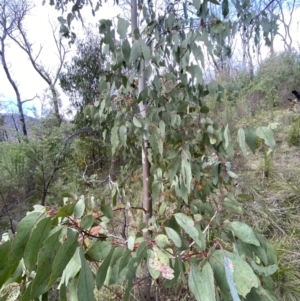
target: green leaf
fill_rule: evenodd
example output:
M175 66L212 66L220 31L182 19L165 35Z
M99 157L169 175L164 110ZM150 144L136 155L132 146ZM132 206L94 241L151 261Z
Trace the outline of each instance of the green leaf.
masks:
M44 218L38 223L35 229L34 229L26 246L24 254L24 263L29 272L31 272L35 266L36 264L38 253L44 241L47 237L50 232L52 224L52 219L50 218Z
M11 245L11 241L7 241L1 244L0 245L0 259L1 257L0 264L0 287L2 287L2 286L18 266L19 260L13 261L15 262L10 262L9 260L11 253L10 255Z
M245 139L245 133L243 129L241 127L238 131L238 139L239 145L241 148L244 155L245 157L247 154Z
M98 241L90 248L86 254L87 257L92 259L93 260L97 261L104 260L108 255L111 251L112 247L111 243L107 241Z
M276 144L274 138L273 132L270 128L266 127L260 127L256 129L256 132L257 136L264 140L266 144L267 145L273 150L275 148Z
M40 250L38 256L36 277L33 280L31 288L31 294L30 296L32 300L47 292L48 288L48 284L50 277L52 269L52 265L54 261L56 255L61 245L61 243L59 239L61 234L61 229L56 229L45 241L42 248Z
M137 59L141 57L142 53L142 48L141 50L140 42L137 40L136 39L133 43L131 50L130 58L130 62L134 63Z
M151 58L151 54L149 46L147 46L147 45L143 39L139 39L139 41L142 52L143 57L146 63L148 63Z
M242 203L241 205L238 201L228 198L229 197L225 197L223 204L224 208L229 211L233 213L239 214L243 214L243 210Z
M62 284L59 289L59 295L60 299L58 300L63 301L67 301L68 299L67 300L66 286L63 284Z
M77 294L77 288L78 280L78 276L72 279L68 288L69 298L70 301L78 301Z
M235 221L230 223L230 228L239 239L246 243L252 244L256 246L260 246L260 244L252 228L246 224L242 222L238 221Z
M261 300L259 301L278 301L278 300L274 294L275 293L270 292L269 290L265 289L261 286L259 286L258 289L256 289L257 294L261 297Z
M227 171L227 172L230 177L235 179L239 178L238 177L235 173L230 170Z
M119 138L118 133L118 128L115 124L115 127L114 125L111 131L111 141L112 151L112 155L114 155L118 146L119 146L119 140L120 142Z
M129 22L127 20L120 17L118 17L118 24L117 33L119 34L120 38L121 39L125 39L127 35L128 25L129 27Z
M180 248L182 244L181 239L179 235L174 229L167 227L165 227L166 233L169 238L173 241L176 247Z
M238 294L244 297L249 293L252 287L259 287L259 280L251 268L246 261L241 258L238 254L229 252L224 250L216 250L210 258L210 262L212 266L214 273L215 278L218 285L226 298L230 300L229 286L228 286L225 269L224 262L224 256L228 257L231 261L232 265L226 268L233 269L233 278L236 290L237 290Z
M204 250L205 248L205 236L201 231L200 233L194 225L194 222L192 218L182 213L175 213L174 216L177 222L180 226L196 243L200 249L200 250Z
M84 212L85 208L85 203L84 196L81 196L79 200L76 204L74 208L74 218L77 219L81 218Z
M136 127L141 128L142 126L141 122L134 116L133 119L133 123Z
M23 257L23 252L24 254L25 247L28 241L32 230L40 218L44 217L45 216L38 212L33 212L23 218L20 222L18 226L16 231L17 233L16 237L13 239L12 244L11 251L12 253L10 257L10 264L13 265L18 264L19 260Z
M126 146L127 136L127 127L125 125L121 125L121 127L119 129L119 137L121 142L123 146Z
M244 129L245 135L245 139L247 144L252 152L255 153L256 147L256 133L254 127L250 126L249 126Z
M159 126L160 134L162 139L165 139L165 124L161 119L159 122Z
M277 271L278 267L276 264L268 266L267 267L261 266L257 264L252 260L251 259L250 263L254 271L256 271L258 274L266 276L270 276L274 274Z
M81 228L85 230L90 228L94 224L95 220L94 216L91 214L89 215L87 215L82 218L80 225Z
M228 148L230 139L229 134L229 128L227 124L224 131L224 134L225 143L224 145L226 150Z
M113 253L114 253L114 249L112 249L108 255L102 263L99 269L98 270L96 277L96 281L97 289L100 290L100 289L103 285L105 281L107 274L108 268L109 268Z
M93 276L90 268L89 265L84 257L82 247L80 247L80 252L79 250L81 261L81 270L79 275L77 287L77 291L78 301L95 301L94 290L95 284Z
M175 18L175 16L172 12L168 17L166 21L169 31L170 29L171 31L174 24Z
M160 234L155 237L155 241L158 247L163 248L164 248L170 245L170 244L166 235L162 234Z
M67 204L60 208L56 215L56 217L64 217L71 216L73 214L75 206L76 205L72 203L68 203L70 204Z
M181 165L181 171L184 183L186 188L189 194L191 187L192 176L191 163L191 155L189 151L185 149L186 150L182 150L181 157L182 158Z
M106 217L110 219L112 219L114 215L114 213L111 206L106 204L102 204L104 205L101 205L101 210Z
M57 279L61 276L63 271L75 252L78 245L77 239L78 237L78 233L68 228L67 233L67 240L63 243L58 252L56 256L54 261L50 278L48 285L49 289Z
M241 301L238 294L237 289L236 289L233 277L234 266L230 258L226 257L226 255L224 255L224 263L226 276L227 282L229 286L231 295L233 299L233 301Z
M122 46L122 50L124 58L127 64L129 64L130 55L131 51L131 47L127 39L123 41Z
M216 300L214 280L213 271L208 261L204 266L203 265L202 271L199 271L196 265L192 264L189 275L188 276L188 285L190 290L193 294L195 297L197 301L212 301Z
M73 256L67 265L64 271L63 272L60 283L60 285L63 285L68 286L70 279L74 278L77 275L81 268L81 261L79 252L79 248L77 248Z

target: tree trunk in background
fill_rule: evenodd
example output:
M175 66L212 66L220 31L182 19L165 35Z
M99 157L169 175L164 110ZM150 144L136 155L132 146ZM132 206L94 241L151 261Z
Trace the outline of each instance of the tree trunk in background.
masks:
M50 85L49 83L50 90L52 94L52 101L54 109L54 113L56 118L58 122L58 125L60 125L62 121L59 111L59 104L57 92L54 85L51 83Z
M21 125L23 134L25 136L27 136L27 131L25 118L23 110L23 105L18 87L16 83L12 78L7 64L5 53L5 41L6 35L5 31L3 35L1 38L1 48L0 52L1 60L2 65L7 78L11 85L15 93L19 115Z
M149 220L152 216L152 202L149 184L150 174L150 164L148 158L148 152L149 142L145 134L143 138L142 153L142 160L143 182L143 199L142 203L143 211L143 221L148 227ZM143 274L144 281L141 281L139 287L140 300L145 301L151 301L151 284L152 280L147 267L146 262L144 262L144 266L142 270ZM132 36L133 40L135 39L134 30L138 29L137 18L137 0L131 0L131 22ZM143 59L140 65L140 69L138 87L138 92L140 93L144 90L146 86L145 69L145 63ZM139 110L142 117L145 118L147 114L147 105L142 102L139 105ZM147 238L149 234L147 232L143 235ZM147 132L149 128L145 128L145 132Z

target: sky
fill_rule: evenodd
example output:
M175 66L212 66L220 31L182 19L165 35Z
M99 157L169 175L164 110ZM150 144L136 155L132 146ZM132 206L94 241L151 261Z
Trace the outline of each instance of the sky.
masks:
M49 21L55 25L59 24L57 20L61 13L57 11L53 7L49 5L49 0L47 0L43 7L42 0L33 0L35 6L26 18L25 27L27 30L29 39L33 44L36 54L41 44L43 48L40 56L40 60L44 66L49 68L54 66L54 70L58 63L58 59L56 55L56 51L52 35L52 29ZM7 53L7 57L9 62L13 77L18 84L22 99L30 99L37 95L42 96L47 85L32 67L26 55L18 46L11 42L8 46ZM92 16L90 7L85 7L82 13L86 23L96 24L99 19L104 18L111 18L120 14L120 9L112 4L104 3L103 7L97 12L95 17ZM0 101L8 105L10 111L17 112L17 107L11 103L15 101L15 95L13 90L6 77L1 65L0 66ZM25 104L24 108L26 114L33 115L31 108L34 106L39 114L41 111L41 102L38 98ZM68 101L68 97L60 91L61 95L63 112L67 112L70 106ZM276 51L283 50L283 47L279 37L277 37L276 47ZM295 19L293 26L294 38L298 35L298 25ZM80 32L81 27L80 22L73 21L74 26L76 26L76 32ZM67 59L71 61L72 53L72 48ZM265 56L268 56L268 50L265 48ZM293 46L297 47L297 43Z

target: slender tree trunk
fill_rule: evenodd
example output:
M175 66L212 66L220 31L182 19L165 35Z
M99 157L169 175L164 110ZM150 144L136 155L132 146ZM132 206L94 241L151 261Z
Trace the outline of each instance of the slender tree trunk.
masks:
M143 199L142 203L143 211L143 222L148 226L149 220L152 216L152 201L150 189L149 185L150 173L150 163L148 159L148 154L149 142L145 134L143 138L142 153L142 160L143 182ZM147 267L146 262L144 262L143 275L142 277L146 279L142 282L139 288L140 296L140 300L147 301L151 301L151 284L152 280ZM132 38L135 39L134 32L138 28L137 19L137 0L131 0L131 18L132 34ZM139 83L138 90L140 94L144 90L146 86L145 69L145 63L143 59L140 64ZM145 118L147 114L147 105L142 101L139 105L139 110L142 117ZM146 238L150 235L147 232L144 234ZM146 127L144 132L148 132L148 127Z
M57 92L54 85L50 83L49 82L49 86L52 94L52 100L54 109L54 113L56 117L59 124L60 125L62 120L61 119L60 113L59 112L59 108L58 97Z
M251 53L250 40L248 43L248 53L249 67L249 71L250 79L252 80L254 77L254 68L253 59Z
M247 53L247 47L245 37L245 33L243 33L242 36L242 52L243 50L242 57L243 57L242 62L243 66L243 70L247 70L247 59L246 61Z
M24 136L27 136L27 131L25 118L23 110L23 105L18 87L14 80L12 78L9 69L7 65L5 54L5 45L4 41L6 37L5 33L4 35L1 39L1 48L0 53L2 65L7 78L13 88L16 97L19 114L20 120L21 125Z

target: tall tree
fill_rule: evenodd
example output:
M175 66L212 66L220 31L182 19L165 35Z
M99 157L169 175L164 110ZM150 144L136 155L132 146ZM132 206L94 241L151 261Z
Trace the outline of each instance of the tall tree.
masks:
M63 72L60 75L60 84L64 92L68 95L71 102L75 109L81 112L84 106L93 104L97 101L100 94L98 87L99 78L104 74L103 68L106 58L100 52L100 37L90 28L86 28L83 39L77 39L75 44L76 48L75 54L70 62L65 63Z
M59 76L66 58L68 51L62 40L62 35L57 36L57 29L50 23L52 30L52 36L57 50L57 54L59 61L58 65L54 73L49 69L46 68L43 64L39 62L39 57L42 51L42 45L40 48L37 55L34 55L34 51L22 22L17 22L15 31L8 33L9 37L16 42L19 47L26 53L33 67L43 80L47 83L52 96L52 104L54 109L54 113L56 117L59 125L61 123L62 119L60 112L59 105L59 99L58 92L56 86L59 79Z
M17 29L19 24L23 23L26 16L30 12L31 7L26 0L0 0L0 40L1 46L0 51L1 63L7 78L13 89L15 93L22 129L24 136L27 136L27 131L25 118L23 108L24 103L31 100L22 100L20 92L18 85L16 81L13 77L8 63L6 54L8 37L12 35Z

